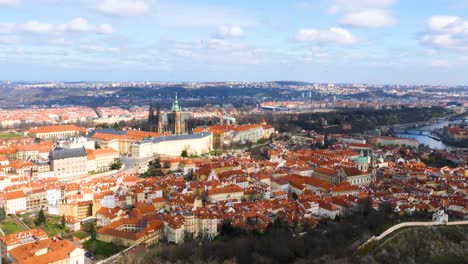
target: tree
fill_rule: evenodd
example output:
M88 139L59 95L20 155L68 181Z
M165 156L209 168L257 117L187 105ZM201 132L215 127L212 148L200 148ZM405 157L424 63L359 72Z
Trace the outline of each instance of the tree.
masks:
M183 150L181 153L181 157L187 158L188 157L188 153L187 150Z
M91 223L89 228L89 232L91 235L91 239L93 242L93 244L92 251L94 255L96 252L96 229L94 223Z
M154 168L158 169L162 168L162 166L160 162L160 160L158 157L156 160L155 158L154 164Z
M1 221L5 220L6 216L6 214L5 207L1 206L3 207L0 207L0 221Z
M122 168L123 164L121 160L117 158L115 158L113 164L112 162L111 169L114 170L120 170Z
M91 223L89 229L89 233L91 234L91 238L92 240L96 240L96 231L94 223Z
M66 224L65 216L63 215L61 219L61 221L60 226L62 230L65 230Z
M46 221L46 217L42 208L41 208L39 212L38 213L37 217L35 221L35 225L38 226L39 226L43 225Z
M112 127L114 129L119 131L122 130L122 126L121 128L118 123L114 123Z
M297 193L293 192L292 193L292 198L293 200L297 200L298 198L298 197Z

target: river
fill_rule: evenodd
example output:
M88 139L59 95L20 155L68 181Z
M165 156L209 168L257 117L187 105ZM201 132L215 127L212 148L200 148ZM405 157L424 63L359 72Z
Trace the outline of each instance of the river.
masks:
M429 125L423 126L416 128L419 130L424 130L423 135L414 135L418 133L416 130L415 132L410 134L404 133L398 133L397 136L404 138L414 138L418 140L419 144L429 145L428 146L433 149L454 149L454 147L441 141L436 140L425 135L429 135L431 131L442 128L450 124L454 124L461 123L463 119L458 119L453 121L443 120ZM410 132L413 131L410 129L406 129Z

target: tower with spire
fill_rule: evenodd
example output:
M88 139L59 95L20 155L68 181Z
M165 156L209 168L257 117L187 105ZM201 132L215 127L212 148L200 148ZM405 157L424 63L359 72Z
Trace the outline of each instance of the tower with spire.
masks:
M185 131L185 127L184 123L182 119L182 114L178 99L178 96L176 92L175 98L172 105L171 112L172 110L171 117L172 121L171 128L172 133L178 135L183 134Z
M154 132L163 133L164 133L164 126L162 120L162 116L160 108L160 104L158 101L156 116L157 120L156 121L156 126L157 124L156 131Z
M150 105L148 117L148 123L149 131L151 132L155 132L155 125L154 118L155 120L153 104L154 103L150 103Z

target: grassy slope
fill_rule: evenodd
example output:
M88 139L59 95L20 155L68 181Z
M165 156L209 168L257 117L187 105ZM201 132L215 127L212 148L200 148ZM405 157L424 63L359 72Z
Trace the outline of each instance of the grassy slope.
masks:
M401 231L381 242L373 249L369 255L363 257L361 261L372 263L468 263L468 226L442 226L440 227L409 228Z

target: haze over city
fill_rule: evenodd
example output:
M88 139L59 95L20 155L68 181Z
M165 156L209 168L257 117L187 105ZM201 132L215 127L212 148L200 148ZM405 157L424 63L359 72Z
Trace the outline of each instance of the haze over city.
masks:
M106 81L143 80L158 81L254 81L287 80L326 82L400 84L431 84L458 85L467 83L468 45L468 0L417 0L413 1L379 0L218 1L110 0L97 1L85 0L64 1L60 0L0 0L0 80L53 80L74 81L85 80Z

